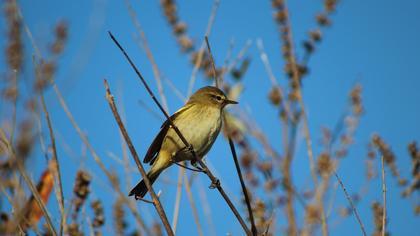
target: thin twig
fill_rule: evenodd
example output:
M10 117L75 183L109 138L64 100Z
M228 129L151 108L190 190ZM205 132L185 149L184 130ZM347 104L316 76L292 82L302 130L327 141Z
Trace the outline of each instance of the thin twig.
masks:
M153 205L154 205L161 220L165 228L168 235L174 236L174 234L168 220L165 212L158 197L155 192L144 168L133 145L126 129L122 122L114 101L114 97L111 93L109 86L106 80L104 80L104 84L106 91L106 98L111 109L122 134L131 153L143 178L147 188L153 200Z
M251 223L251 230L254 236L256 236L258 234L257 229L255 225L255 222L254 217L248 192L244 182L241 170L239 164L235 148L234 144L231 138L231 137L228 138L230 149L231 149L233 160L234 158L235 165L237 172L241 185L248 211L249 216Z
M215 85L218 89L219 87L219 83L218 79L219 80L216 69L214 60L210 45L208 40L208 36L206 34L205 39L205 41L207 46L208 54L209 52L210 59L212 66L213 73L215 82Z
M243 228L247 235L251 235L251 233L247 227L244 221L230 199L227 195L224 190L221 186L220 182L212 173L207 166L202 160L198 158L192 146L188 142L178 128L173 122L168 113L164 110L162 106L156 98L145 80L126 52L112 34L113 33L109 32L111 38L123 54L135 72L138 76L145 88L151 97L163 114L164 114L171 126L184 144L191 152L194 158L204 171L210 179L212 183L211 187L217 188L219 192L222 196L232 211Z
M361 229L364 236L367 236L367 234L365 230L364 226L360 218L357 210L353 202L344 185L337 173L334 170L333 172L339 183L353 211L359 223Z
M58 183L58 187L59 195L58 193L59 201L59 205L61 217L60 226L60 235L62 235L64 231L65 235L67 232L67 227L65 211L64 206L64 198L62 181L61 176L60 166L59 164L57 152L54 133L51 120L47 108L43 94L40 95L41 99L42 108L44 112L45 118L47 122L48 127L50 136L51 145L53 153L53 167L55 175L56 175L55 178Z
M198 57L193 69L191 77L189 83L187 95L190 96L192 93L196 79L196 75L199 69L203 59L204 53L205 41L203 40L198 53ZM210 16L208 20L207 27L205 34L206 36L210 36L211 30L214 22L218 7L220 3L220 0L215 0L213 4L213 5Z
M385 236L386 232L386 226L387 208L386 193L387 191L385 179L385 174L384 161L384 157L382 154L381 161L382 179L382 184L383 202L383 206L382 223L382 236Z

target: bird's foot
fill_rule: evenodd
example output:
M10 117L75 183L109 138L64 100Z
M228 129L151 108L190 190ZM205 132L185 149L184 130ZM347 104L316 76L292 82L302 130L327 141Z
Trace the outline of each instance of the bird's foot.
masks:
M203 169L198 165L197 160L191 160L190 163L193 167L202 172L204 172L204 169Z
M211 189L212 189L220 187L220 180L216 178L215 180L214 178L214 182L213 180L210 186L208 187Z

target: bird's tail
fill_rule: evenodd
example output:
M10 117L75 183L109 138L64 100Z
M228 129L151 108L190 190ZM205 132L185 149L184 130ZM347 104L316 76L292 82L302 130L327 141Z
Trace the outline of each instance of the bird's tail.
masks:
M130 196L134 195L136 199L143 198L148 191L148 190L144 181L144 179L143 179L130 191L129 196ZM160 171L156 172L154 172L150 171L147 175L149 179L151 184L153 184L161 173Z

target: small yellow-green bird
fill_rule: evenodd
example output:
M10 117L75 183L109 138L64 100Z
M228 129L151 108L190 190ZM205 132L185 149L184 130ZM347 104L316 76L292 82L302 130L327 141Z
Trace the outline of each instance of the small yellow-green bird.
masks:
M236 101L229 100L221 90L215 87L207 86L198 90L192 95L184 106L171 116L171 120L180 131L191 146L192 145L198 158L202 158L210 150L220 131L223 118L223 110L227 104L237 104ZM171 126L168 120L162 124L160 131L150 146L144 158L144 163L150 163L152 166L147 175L151 182L153 184L162 172L174 163L189 160L194 162L194 158L192 154L184 144L175 131ZM144 197L148 190L143 179L130 191L129 196L134 195L136 199Z

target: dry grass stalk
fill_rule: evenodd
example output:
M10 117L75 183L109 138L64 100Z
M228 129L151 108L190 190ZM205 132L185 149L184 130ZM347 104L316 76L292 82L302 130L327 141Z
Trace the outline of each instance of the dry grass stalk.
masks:
M167 109L169 109L167 101L162 84L161 79L161 74L153 55L149 46L148 41L139 21L138 21L136 13L128 0L125 0L125 3L128 9L129 14L134 25L140 36L141 48L143 48L145 51L148 59L152 65L153 72L156 82L161 101L164 107L167 112L170 111Z
M52 167L54 175L54 178L57 183L58 189L58 194L56 194L59 204L61 218L60 225L60 234L67 231L66 214L65 215L64 203L64 199L63 188L60 169L55 141L55 138L52 125L45 101L43 96L41 93L41 102L42 106L48 126L51 141L51 145L53 153L53 160L51 161L53 169Z
M386 227L387 221L386 222L387 212L387 206L386 195L387 187L386 189L385 175L384 158L382 155L381 161L382 179L382 185L383 203L383 209L382 222L382 226L381 233L382 231L382 236L385 236L386 231Z
M202 227L200 223L199 216L196 205L195 204L191 189L191 183L189 182L186 174L182 175L184 176L185 189L187 193L188 199L193 213L193 217L197 228L198 235L203 236L204 234Z
M125 216L124 206L124 202L121 198L117 198L116 202L114 203L113 210L114 227L116 235L120 236L125 235L125 231L127 227L127 224L124 218Z

